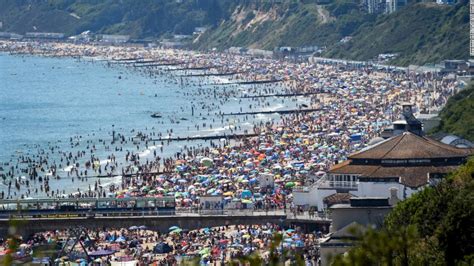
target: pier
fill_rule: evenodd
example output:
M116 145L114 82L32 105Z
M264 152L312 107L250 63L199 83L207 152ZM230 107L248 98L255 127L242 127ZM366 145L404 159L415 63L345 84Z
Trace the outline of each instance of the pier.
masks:
M208 70L214 68L213 66L205 66L203 67L188 67L178 68L174 68L164 69L164 71L177 71L194 70Z
M194 74L190 74L178 75L181 77L198 77L215 76L230 76L244 73L246 72L228 72L226 73L208 73Z
M320 111L322 109L318 108L313 108L309 109L298 109L282 110L262 111L247 112L229 113L225 113L221 115L225 116L229 116L248 115L267 114L272 114L276 113L281 114L303 113L307 113Z
M293 97L304 96L308 96L312 95L321 94L318 92L314 92L310 93L298 93L280 94L274 94L256 95L250 95L242 96L239 98L258 98L277 97Z
M276 83L284 81L281 79L272 79L270 80L262 80L244 81L240 81L224 83L204 84L205 85L223 86L228 85L254 85L261 84Z
M185 141L202 140L206 141L209 140L230 139L239 139L258 136L258 134L254 133L249 133L245 134L231 134L229 135L225 134L221 135L201 136L178 137L161 138L155 139L150 140L152 141Z
M176 66L181 64L182 63L172 62L162 62L161 63L157 63L143 64L139 64L135 63L134 62L133 67L152 67L169 66Z
M68 177L85 178L87 179L92 178L90 179L97 178L105 178L124 177L131 177L141 175L154 175L169 174L172 172L156 171L153 171L149 172L145 172L131 173L123 174L103 175L99 175L81 176L71 175ZM60 178L68 178L66 177L60 176L62 177Z

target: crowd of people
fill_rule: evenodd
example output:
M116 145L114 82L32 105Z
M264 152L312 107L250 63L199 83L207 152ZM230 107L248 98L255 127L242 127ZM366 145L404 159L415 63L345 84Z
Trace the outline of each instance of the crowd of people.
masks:
M119 197L132 195L147 196L173 195L184 205L198 204L199 195L225 195L231 200L248 199L255 200L254 194L263 195L263 199L281 206L284 198L291 197L291 188L311 182L330 168L334 163L344 160L348 154L362 147L398 116L400 102L408 101L414 104L418 112L426 112L435 110L444 104L448 96L457 90L457 81L430 73L409 73L396 70L380 70L372 68L353 68L307 62L298 63L223 53L201 53L190 51L52 43L4 42L0 43L0 50L18 53L38 54L52 56L88 56L107 60L112 67L121 67L152 76L166 76L169 82L186 83L182 86L197 86L205 97L216 97L222 106L233 97L265 96L277 93L281 95L303 94L307 96L279 97L284 102L292 102L304 99L308 103L297 106L301 110L312 108L312 112L295 112L272 119L253 123L251 131L258 136L230 142L220 142L197 146L186 145L172 156L166 158L159 152L174 145L165 137L186 136L185 132L173 132L173 128L160 133L155 129L145 132L132 130L136 136L118 133L112 141L102 139L97 142L80 137L70 137L71 147L86 142L86 149L71 152L52 146L35 155L18 157L17 161L5 162L0 170L3 184L8 188L2 190L0 198L53 197ZM234 81L282 80L283 84L276 85L271 83L245 87L232 85L226 90L217 89L212 83L223 82L206 76L195 78L186 76L189 70L198 67L208 67L207 73L238 73L225 79L228 84ZM50 189L51 184L59 179L87 182L89 188L70 192ZM228 119L217 106L200 106L200 115L221 117L222 123ZM146 66L147 62L173 62L181 64L181 71L171 71L165 68ZM254 104L245 109L267 106L271 97L250 97ZM87 178L91 176L116 176L122 176L118 183L101 184L101 179ZM273 186L263 187L259 184L261 174L271 174L274 180ZM123 147L127 145L137 145L137 149L156 147L143 156L131 149L124 151ZM102 147L112 151L107 158L98 158L96 151ZM137 67L132 64L116 64L132 57L146 67ZM247 116L234 116L241 123L251 118ZM359 142L350 140L353 134L362 136ZM123 151L124 158L118 158L113 151ZM237 132L240 124L236 123L231 134ZM55 153L60 155L58 160L51 159ZM204 126L212 126L211 121L205 121Z
M414 104L416 112L434 112L444 105L448 97L456 92L459 84L452 78L432 73L413 73L396 69L379 69L372 67L356 67L308 62L295 62L266 58L254 58L239 54L169 50L164 49L55 43L0 41L0 50L20 54L37 54L47 56L92 57L107 62L107 67L118 67L155 78L162 77L183 87L195 86L197 90L183 92L183 96L196 99L195 103L182 107L182 111L196 115L194 130L204 130L214 127L224 126L228 135L239 133L253 133L251 137L195 145L188 143L171 156L165 157L162 152L175 144L165 138L180 136L186 138L186 132L176 132L171 128L159 133L156 128L140 131L132 130L134 135L119 133L110 141L89 142L86 138L71 137L70 144L87 141L87 149L71 152L52 146L35 155L20 156L14 161L4 162L0 169L1 182L5 185L0 198L55 197L174 197L179 208L201 208L200 198L206 196L222 196L225 204L219 208L285 208L291 205L293 188L299 186L307 186L325 174L333 164L343 161L351 153L364 147L399 115L401 101ZM275 232L283 233L282 247L301 250L305 261L317 261L316 236L285 230L276 225L258 225L203 229L195 231L162 234L147 230L105 229L91 232L100 249L118 251L104 259L112 261L120 254L147 263L168 264L182 256L198 256L202 263L225 261L250 253L255 248L263 250L268 248ZM275 110L273 105L281 103L294 107L294 111L265 120L258 120L258 114L232 115L224 114L222 107L234 98L240 98L242 105L235 113ZM89 188L70 192L50 189L50 184L61 179L89 183ZM65 237L66 232L46 232L24 243L29 246ZM153 248L160 243L165 243L172 248L171 256L153 255ZM119 177L118 182L105 185L90 176ZM111 151L105 160L96 155L99 148ZM249 86L237 84L237 82L269 81ZM214 103L199 102L201 98L216 99ZM50 159L55 152L61 154L57 160ZM170 63L179 64L180 71L175 69ZM148 152L145 156L138 153L145 148ZM119 151L123 152L123 158L118 158ZM128 59L135 63L124 64ZM251 124L246 128L241 126L246 123ZM136 148L126 150L126 145ZM133 241L135 248L129 248ZM269 255L261 253L264 259Z
M232 261L237 262L241 259L257 254L262 261L267 264L274 260L291 263L300 260L306 262L306 265L316 265L319 257L318 248L318 237L314 234L306 234L298 229L285 228L275 224L268 223L259 225L232 225L194 230L188 230L175 226L170 227L168 232L159 232L148 229L144 226L133 226L129 228L108 228L65 230L49 231L36 234L27 239L17 239L1 240L0 252L4 255L9 254L13 260L22 261L32 260L33 252L38 259L49 260L52 264L55 257L55 265L84 265L89 262L103 265L124 262L132 262L136 265L175 265L182 262L197 262L201 265L223 265ZM13 241L16 241L17 250L11 249Z

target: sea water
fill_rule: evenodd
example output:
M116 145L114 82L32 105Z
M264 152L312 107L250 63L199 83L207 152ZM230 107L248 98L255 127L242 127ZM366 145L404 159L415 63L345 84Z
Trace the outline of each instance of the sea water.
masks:
M166 130L173 129L173 136L199 136L229 134L232 126L241 126L241 132L245 129L251 131L253 123L277 119L278 115L259 115L237 124L237 117L230 117L230 122L220 124L221 118L203 111L195 108L193 117L191 109L191 103L209 104L217 100L207 96L185 96L185 92L195 92L196 86L182 86L176 80L163 76L152 77L121 66L108 67L106 63L102 61L47 57L10 55L0 52L0 160L4 171L17 163L19 156L37 154L54 147L61 151L72 152L83 150L100 140L106 140L110 144L113 130L127 137L133 137L138 132L160 132L166 137ZM113 153L124 166L124 154L127 150L140 154L141 160L151 159L154 151L159 149L161 143L150 144L148 149L130 144L124 147L122 153L98 148L94 153L104 165L109 154ZM246 111L258 111L259 109L248 110L249 100L233 98L228 100L219 110L224 113ZM185 145L203 146L209 144L202 141L192 142L172 142L157 154L163 158L172 156ZM97 180L70 186L69 179L50 181L51 189L65 189L67 193L76 190L78 186L84 188ZM294 108L296 101L284 101L276 99L268 99L272 105L259 110L285 109ZM208 127L197 130L194 125L205 123L209 124L214 117L216 122L212 129ZM70 138L80 139L80 147L71 147ZM121 178L109 178L101 183L119 183ZM68 168L64 167L57 173L65 177ZM151 113L159 112L163 118L152 118ZM230 88L245 91L244 87L234 86ZM48 159L56 161L55 154L51 154ZM5 183L0 185L0 190L5 190ZM27 178L20 176L16 178Z

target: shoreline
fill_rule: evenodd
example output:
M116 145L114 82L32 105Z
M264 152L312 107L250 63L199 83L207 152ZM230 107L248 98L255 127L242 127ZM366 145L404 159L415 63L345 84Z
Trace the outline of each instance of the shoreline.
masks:
M152 78L160 78L177 86L179 92L192 99L198 97L215 100L211 103L186 109L202 119L196 120L195 129L202 132L210 131L221 135L220 127L209 127L214 121L204 120L212 115L221 120L222 128L234 134L238 131L237 125L249 123L248 128L255 135L235 143L210 142L196 148L188 147L171 157L155 159L146 163L139 159L138 152L129 154L125 161L129 163L124 174L139 168L142 174L132 178L123 178L118 188L101 188L97 186L84 194L100 196L110 193L115 194L130 188L148 186L161 187L168 182L175 186L167 186L174 191L190 193L192 191L198 195L222 194L230 190L249 190L256 193L264 191L255 183L241 182L240 176L246 176L244 180L258 179L259 174L268 172L281 177L283 184L292 182L301 185L306 184L317 170L325 172L337 161L342 160L350 153L364 146L384 128L378 125L386 124L401 112L396 102L407 100L416 102L418 111L436 109L444 104L448 96L456 91L456 83L444 77L436 77L425 75L418 76L397 71L370 69L343 69L333 65L289 62L270 59L261 59L229 54L212 53L208 54L190 51L82 45L74 45L67 43L20 43L0 41L0 50L11 49L40 56L71 57L94 62L98 61L106 67L116 68ZM171 66L135 66L131 64L111 64L111 62L132 58L143 61L181 62L183 70L167 71ZM148 150L148 141L166 142L166 138L187 138L169 130L160 136L144 133L137 142L147 146L142 152ZM219 180L230 180L229 186L222 186L217 181L204 190L191 189L202 174ZM281 104L311 110L311 112L289 112L262 118L259 113L266 112L279 113L274 108ZM275 183L281 189L266 195L274 200L284 193L291 196L291 190ZM287 166L299 161L304 162L304 169L291 169L275 170L276 165ZM226 113L222 111L232 101L238 102L240 109ZM363 138L358 144L346 140L353 133L364 134ZM210 158L213 162L212 167L204 167L198 158ZM195 197L187 196L188 202L184 205L195 205L199 200ZM152 174L155 169L172 173L168 176ZM231 83L222 89L215 89L224 81ZM282 80L281 85L265 82L270 80ZM219 73L239 73L224 78ZM276 97L283 94L296 95L287 97ZM177 114L173 123L180 122ZM95 159L90 159L90 166L94 164ZM237 113L245 113L238 119ZM57 171L52 169L53 177ZM248 95L260 97L244 97ZM176 182L184 179L184 183Z

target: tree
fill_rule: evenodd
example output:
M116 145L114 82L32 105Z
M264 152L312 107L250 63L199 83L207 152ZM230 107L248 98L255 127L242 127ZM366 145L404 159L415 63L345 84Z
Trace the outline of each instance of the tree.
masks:
M358 239L354 247L344 255L336 256L333 260L334 265L474 265L474 159L470 159L465 165L444 179L436 187L428 187L406 200L399 203L387 217L383 228L379 230L369 229L362 234L355 231L355 235Z

